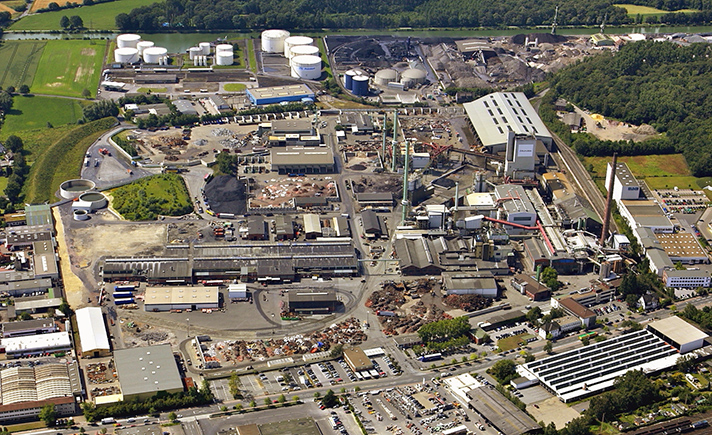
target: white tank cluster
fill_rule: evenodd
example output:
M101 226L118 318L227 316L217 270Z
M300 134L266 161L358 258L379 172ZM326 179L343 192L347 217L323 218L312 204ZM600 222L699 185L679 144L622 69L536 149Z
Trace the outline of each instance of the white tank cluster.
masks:
M220 44L216 46L215 60L215 64L223 66L232 65L234 61L234 47L230 44Z
M314 40L312 38L305 36L290 36L284 40L284 56L288 59L292 57L291 48L298 46L304 46L313 45Z
M210 54L211 52L211 44L208 42L200 42L198 46L201 50L201 54L206 56Z
M271 29L269 30L265 30L261 35L261 43L262 51L268 53L284 53L284 45L285 39L290 38L290 32L285 30Z
M392 69L383 69L375 73L374 81L377 85L386 86L390 83L398 82L399 78L399 74L396 70Z
M290 60L291 66L291 73L292 77L310 80L318 80L321 76L321 72L322 62L320 56L310 55L299 55L294 57Z
M193 65L196 66L208 66L208 60L207 56L200 55L193 57Z
M137 47L140 56L141 55L142 56L145 49L149 48L154 46L154 42L150 41L142 41L138 42Z
M319 56L319 48L315 46L309 45L299 45L291 47L290 52L290 67L291 65L291 61L294 57L307 55L312 56Z
M141 39L140 35L134 34L122 34L117 37L117 48L136 48Z
M199 47L190 47L188 51L190 60L193 60L198 56L202 55L202 49Z
M117 37L117 47L114 52L114 60L118 63L131 64L139 62L141 60L146 63L162 65L167 65L168 62L167 49L162 47L155 47L153 41L142 41L140 35L134 34L122 34Z
M167 49L163 47L149 47L144 50L143 55L143 59L145 63L152 64L160 64L162 65L167 64Z
M415 68L409 68L404 71L401 75L401 83L405 86L409 87L413 87L426 82L427 75L425 71Z
M114 54L114 60L118 63L129 64L138 62L139 58L139 52L137 48L125 47L115 49Z

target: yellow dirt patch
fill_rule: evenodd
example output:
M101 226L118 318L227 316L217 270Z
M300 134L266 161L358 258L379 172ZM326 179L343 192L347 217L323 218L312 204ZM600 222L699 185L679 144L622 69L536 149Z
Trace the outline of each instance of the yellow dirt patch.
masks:
M92 57L96 55L96 50L93 48L85 48L81 50L81 55L86 56L92 56Z
M16 11L8 6L2 3L0 3L0 12L4 11L8 12L12 14L16 13Z
M55 2L62 6L63 3L61 1L53 0L35 0L32 4L31 9L30 7L30 12L34 12L40 9L46 9L50 3ZM64 4L68 3L69 2L64 2Z
M53 87L58 87L64 85L60 82L52 82L54 83L50 83L46 84L46 86Z
M79 82L84 75L85 73L84 68L81 66L77 68L75 75L75 82Z
M64 228L61 215L58 208L55 206L52 210L56 226L58 250L60 261L60 268L64 285L65 296L70 306L77 308L82 304L84 299L83 294L84 290L84 286L82 282L73 272L69 254L67 248L67 243L64 234Z

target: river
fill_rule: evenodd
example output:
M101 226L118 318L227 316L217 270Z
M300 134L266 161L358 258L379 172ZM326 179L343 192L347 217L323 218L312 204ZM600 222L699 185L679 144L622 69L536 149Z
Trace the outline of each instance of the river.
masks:
M550 28L523 29L512 28L510 29L487 29L483 30L465 29L423 30L418 29L378 30L348 30L339 32L327 30L320 32L292 32L296 34L303 34L312 36L337 35L388 35L404 37L426 38L431 37L450 37L454 38L510 36L523 33L548 33ZM158 46L167 48L170 53L177 53L184 52L190 47L194 46L203 41L213 41L219 38L232 38L259 37L259 32L247 33L163 33L141 34L142 38L153 42ZM627 26L625 27L606 27L606 34L617 34L642 33L646 34L675 33L712 33L712 26ZM63 39L114 39L118 33L97 33L75 34L49 33L24 33L6 32L1 39L8 40ZM558 33L562 35L588 35L597 33L598 28L559 28Z

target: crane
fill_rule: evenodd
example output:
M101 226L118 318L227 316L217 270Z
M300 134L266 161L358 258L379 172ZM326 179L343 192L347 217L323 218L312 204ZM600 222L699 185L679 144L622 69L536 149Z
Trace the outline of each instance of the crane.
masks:
M555 15L553 20L551 34L554 35L556 34L557 22L559 6L557 5L555 8Z

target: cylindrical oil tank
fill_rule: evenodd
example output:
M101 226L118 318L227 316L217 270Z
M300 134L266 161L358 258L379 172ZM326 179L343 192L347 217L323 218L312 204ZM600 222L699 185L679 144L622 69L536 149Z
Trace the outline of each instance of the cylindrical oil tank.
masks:
M197 47L190 47L188 51L189 53L189 58L190 60L194 60L196 56L198 56L202 54L202 52L201 48Z
M404 71L401 75L401 83L406 86L413 86L425 83L426 79L426 72L419 69L411 68Z
M143 59L145 63L154 64L158 64L161 58L167 55L167 49L163 47L150 47L145 49L143 55Z
M233 52L218 52L215 56L216 64L219 65L232 65L234 60L233 56Z
M315 46L307 45L299 45L291 47L290 52L291 53L290 58L297 56L306 55L319 56L319 48Z
M291 57L291 48L297 46L310 45L314 42L312 38L305 36L290 36L284 40L284 55L287 59Z
M114 53L115 62L120 63L134 63L139 60L138 49L136 48L124 47L126 48L117 48Z
M344 76L344 85L347 90L351 91L353 87L353 77L360 75L358 71L352 69L352 70L347 70Z
M291 59L291 65L292 77L310 80L318 80L321 76L321 67L322 65L320 57L311 55L303 55L297 56Z
M122 34L117 37L117 48L137 48L137 44L141 39L140 35L134 34Z
M232 45L230 44L220 44L216 46L216 53L230 51L228 52L233 52L234 49Z
M150 41L139 41L136 48L138 49L140 57L141 56L143 55L143 51L147 48L153 47L154 46L154 42Z
M211 44L208 42L202 42L198 45L201 50L201 53L204 55L209 55L211 52Z
M290 32L285 30L275 29L271 29L269 30L265 30L261 35L261 43L262 51L268 53L284 53L284 42L286 38L290 37Z
M390 83L394 82L398 82L399 78L398 72L392 69L384 69L378 71L375 75L374 80L375 84L383 86L387 86L389 82Z
M82 179L73 179L61 183L60 188L60 197L67 199L72 199L76 198L82 194L95 188L95 183L90 180Z
M80 221L84 221L89 219L89 215L87 211L82 209L77 209L73 211L73 214L74 220Z
M369 77L364 75L360 75L353 77L352 90L353 94L359 96L364 96L368 94L369 86Z

